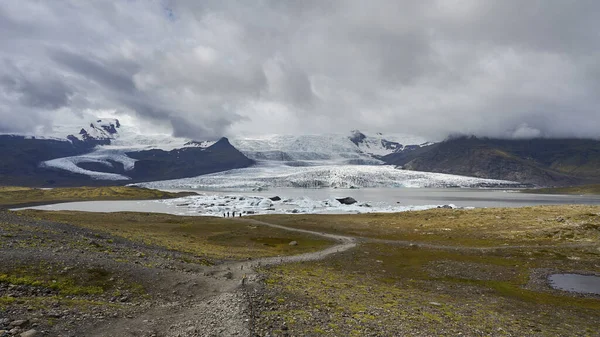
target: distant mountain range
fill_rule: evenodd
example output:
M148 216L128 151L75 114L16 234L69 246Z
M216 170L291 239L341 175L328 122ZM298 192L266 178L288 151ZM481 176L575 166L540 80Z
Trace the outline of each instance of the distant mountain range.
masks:
M450 174L518 182L541 186L562 186L600 181L600 142L595 140L569 139L504 140L468 137L457 137L436 144L415 136L360 132L356 129L348 134L312 135L275 135L206 141L177 138L167 134L153 133L122 125L117 119L98 119L82 127L60 128L72 132L63 136L45 137L18 135L0 135L0 149L4 158L0 163L0 185L51 186L99 185L132 183L193 177L201 175L252 166L257 162L294 167L303 166L315 166L330 167L348 165L394 165L399 169Z
M459 137L419 148L412 151L406 151L387 155L382 158L386 163L399 166L405 169L411 170L463 175L483 178L516 181L541 186L560 186L600 182L600 141L585 139L544 139L510 140L468 137Z
M232 146L226 137L214 142L200 142L175 138L165 135L157 134L133 133L123 130L118 120L107 120L99 119L80 129L79 133L67 135L64 139L17 135L0 135L0 150L4 158L0 164L0 184L10 185L47 186L107 185L189 177L251 166L254 162Z

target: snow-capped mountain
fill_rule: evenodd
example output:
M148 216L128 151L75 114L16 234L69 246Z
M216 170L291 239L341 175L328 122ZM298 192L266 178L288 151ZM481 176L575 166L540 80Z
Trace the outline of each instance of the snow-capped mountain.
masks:
M115 139L118 135L118 130L120 127L120 123L118 119L107 119L109 120L98 119L98 120L91 122L88 127L81 128L77 134L71 134L67 136L67 139L74 141L94 141L100 144L109 144L111 140Z
M145 150L158 149L166 151L188 147L197 147L206 148L214 144L216 141L200 141L184 138L174 137L169 133L163 133L145 129L137 125L133 124L123 125L118 119L110 118L95 119L90 124L83 127L79 125L63 125L55 126L52 134L53 138L65 138L73 142L87 142L94 145L100 145L105 146L105 149L140 150Z
M354 129L350 134L311 135L271 135L249 138L232 138L232 144L250 158L259 161L274 161L285 162L291 165L316 165L325 163L344 164L378 165L383 163L379 158L388 154L399 152L430 144L422 138L408 135L398 135L366 134Z
M159 150L168 151L186 148L199 148L204 149L213 145L216 141L194 141L189 139L173 137L169 134L148 132L135 125L122 126L118 119L110 118L103 118L95 120L74 134L69 134L65 137L74 144L81 143L87 144L93 147L92 151L87 153L51 159L40 163L40 167L50 169L61 170L83 175L99 180L129 180L133 179L126 173L135 169L136 159L132 158L128 153L147 150ZM54 132L55 137L61 133L66 133L78 128L74 125L57 126ZM125 172L105 172L115 170L118 165ZM89 169L92 165L97 169Z
M82 125L61 125L54 128L52 133L47 133L42 136L32 135L0 135L0 149L11 158L0 165L0 178L15 184L40 186L53 185L109 184L113 181L128 181L132 182L189 177L249 166L255 163L233 147L226 138L215 141L199 141L174 137L169 134L153 132L136 125L126 125L115 119L107 119L101 118Z
M364 153L377 157L382 157L389 154L412 150L421 147L434 144L421 137L403 134L387 134L377 133L373 134L369 133L364 133L358 130L352 130L349 140L359 148Z

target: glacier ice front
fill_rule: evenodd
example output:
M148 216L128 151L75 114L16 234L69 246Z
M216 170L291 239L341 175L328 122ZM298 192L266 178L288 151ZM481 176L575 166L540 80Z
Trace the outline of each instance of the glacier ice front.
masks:
M296 167L263 162L256 166L248 168L238 169L190 178L142 183L138 185L150 188L165 189L226 190L258 190L272 188L372 188L405 187L514 187L521 185L514 182L435 173L401 170L388 165L369 166L361 165L331 165Z
M188 215L223 216L229 213L230 217L234 212L238 215L277 214L311 214L320 213L332 214L355 213L385 213L415 210L422 210L440 207L442 205L423 205L413 206L395 205L384 202L361 202L351 205L344 205L335 198L317 199L306 197L291 197L273 198L275 201L268 197L230 194L205 194L201 195L157 201L171 207L176 207L175 214ZM456 207L453 205L446 205L445 207Z

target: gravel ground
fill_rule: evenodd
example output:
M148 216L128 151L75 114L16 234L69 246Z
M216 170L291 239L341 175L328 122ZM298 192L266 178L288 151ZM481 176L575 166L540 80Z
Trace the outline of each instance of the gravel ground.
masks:
M60 290L41 285L0 283L0 297L15 299L0 311L0 336L10 336L34 329L34 335L47 336L247 336L259 334L262 330L255 328L253 301L261 296L260 278L253 268L284 263L315 260L353 248L356 244L353 238L324 234L319 235L338 241L336 245L319 252L291 256L229 262L217 261L208 267L203 261L191 255L127 240L104 233L66 224L39 220L0 210L0 267L4 270L18 270L42 266L37 272L76 277L89 270L101 270L112 277L106 282L114 282L119 295L114 291L95 294L62 295ZM248 219L243 221L258 225L286 228ZM10 324L20 320L26 321L18 327ZM289 229L295 231L312 233L308 231Z

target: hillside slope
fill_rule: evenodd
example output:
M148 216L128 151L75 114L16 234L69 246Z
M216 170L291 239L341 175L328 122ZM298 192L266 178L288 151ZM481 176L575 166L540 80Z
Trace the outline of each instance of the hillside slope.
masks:
M600 141L580 139L550 139L508 140L467 137L460 137L417 149L413 151L393 154L383 157L384 161L389 164L398 165L411 170L456 174L492 179L510 180L533 184L540 186L558 186L578 184L600 181Z

